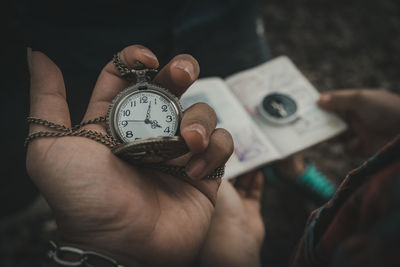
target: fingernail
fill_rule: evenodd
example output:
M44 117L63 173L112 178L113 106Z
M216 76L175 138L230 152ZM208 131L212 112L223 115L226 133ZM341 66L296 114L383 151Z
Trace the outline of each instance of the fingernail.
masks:
M190 131L198 133L202 138L203 142L206 142L206 131L204 127L200 124L196 123L188 126L183 130L190 133Z
M190 77L193 81L194 79L194 67L192 63L188 61L184 60L177 60L173 65L174 68L180 69L184 71L189 74Z
M27 49L27 62L29 73L32 74L32 49L33 48L29 47Z
M190 163L189 164L186 169L186 172L189 177L190 178L194 180L198 180L202 178L203 178L203 174L206 170L207 162L203 159L200 158Z
M142 49L144 48L140 49L141 53L145 56L152 59L157 61L158 63L157 57L151 52L147 49Z

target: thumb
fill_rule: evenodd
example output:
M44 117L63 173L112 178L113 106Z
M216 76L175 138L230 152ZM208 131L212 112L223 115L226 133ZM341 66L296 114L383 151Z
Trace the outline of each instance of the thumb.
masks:
M30 87L30 116L44 119L56 123L65 125L70 127L70 117L68 107L66 100L66 94L64 82L62 74L59 68L47 56L40 52L33 52L28 48L27 58L31 78ZM41 130L44 130L43 126L32 124L30 127L30 132Z
M346 90L334 91L320 94L320 98L318 101L318 105L322 108L326 109L327 110L340 112L347 111L351 111L356 105L354 104L358 102L358 98L360 94L359 90L350 89L352 90Z

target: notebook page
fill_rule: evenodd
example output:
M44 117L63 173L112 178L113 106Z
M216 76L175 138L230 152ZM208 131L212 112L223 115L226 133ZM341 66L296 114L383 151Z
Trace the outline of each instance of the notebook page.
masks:
M285 157L296 152L304 149L343 132L346 128L346 124L334 114L326 112L317 106L317 101L319 97L319 93L295 66L289 58L285 56L281 56L268 62L253 68L233 75L227 78L226 82L239 100L255 123L263 133L274 145L282 156ZM299 119L294 122L283 126L269 123L258 112L256 108L261 102L263 98L266 94L275 92L286 94L292 97L297 103L299 111Z
M264 136L257 127L239 102L228 88L223 80L219 78L204 78L196 81L181 98L181 102L185 109L197 102L204 102L211 106L216 112L218 120L217 127L227 129L232 135L234 142L234 152L226 165L226 169L225 178L232 178L249 171L261 165L279 158L279 155L271 143L266 140Z

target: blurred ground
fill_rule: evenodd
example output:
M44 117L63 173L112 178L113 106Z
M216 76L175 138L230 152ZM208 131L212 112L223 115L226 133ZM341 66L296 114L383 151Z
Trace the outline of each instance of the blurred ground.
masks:
M375 1L349 1L303 0L294 2L285 0L262 1L262 11L271 52L275 56L287 54L311 82L321 91L344 88L380 87L399 92L400 76L400 5L397 0ZM319 204L306 199L301 193L287 186L266 184L263 203L263 213L267 231L266 239L263 251L263 266L286 266L297 241L301 235L308 213ZM41 266L46 239L54 234L55 225L43 201L39 199L35 204L26 211L0 221L0 266ZM345 156L341 145L321 144L304 152L305 155L315 161L320 170L335 182L339 183L347 171L356 166L361 160Z

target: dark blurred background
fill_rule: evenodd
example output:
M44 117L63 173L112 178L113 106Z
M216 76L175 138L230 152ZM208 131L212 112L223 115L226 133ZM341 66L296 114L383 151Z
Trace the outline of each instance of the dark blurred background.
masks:
M321 91L345 88L384 88L400 93L400 2L395 0L371 1L344 1L304 0L297 1L279 0L263 0L260 4L270 51L273 57L283 54L288 55L308 79ZM25 33L15 19L15 15L11 5L7 4L1 11L1 26L3 30L1 76L1 109L3 144L16 149L9 149L2 155L0 234L0 266L41 266L46 246L46 239L54 235L56 226L43 199L37 197L35 188L31 185L27 176L15 177L12 173L20 173L23 167L24 149L22 145L25 133L15 133L12 126L16 123L10 115L14 111L16 100L28 111L28 100L26 92L28 87L25 61L26 49ZM263 204L263 213L267 232L262 257L264 266L286 266L300 236L309 212L320 204L308 200L291 188L266 183ZM315 161L317 166L332 180L339 183L346 173L362 160L347 157L340 144L321 144L304 151L305 155ZM18 81L20 85L13 88L13 81ZM10 101L10 91L13 97Z

